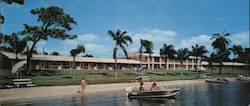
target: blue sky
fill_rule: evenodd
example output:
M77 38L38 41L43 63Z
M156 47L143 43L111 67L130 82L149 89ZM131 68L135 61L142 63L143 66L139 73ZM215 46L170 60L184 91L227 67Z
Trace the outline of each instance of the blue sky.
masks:
M211 41L210 39L213 33L221 33L224 29L231 34L230 39L233 44L241 45L244 47L248 47L249 41L249 0L74 0L74 2L71 0L25 0L25 5L8 5L5 3L1 3L1 12L5 17L5 23L1 25L1 32L8 34L22 30L24 23L35 25L40 24L36 22L37 17L33 16L30 12L31 9L42 7L55 6L61 7L77 21L78 25L74 25L74 29L68 33L79 35L78 38L73 40L60 40L50 39L47 41L40 41L37 46L37 51L42 52L42 48L45 48L46 52L50 52L57 51L65 55L69 55L69 51L73 48L75 48L77 44L83 44L86 48L86 53L94 55L96 57L111 57L114 44L111 38L107 33L108 30L115 30L117 29L126 30L133 39L133 44L128 47L129 53L138 51L139 47L139 39L141 38L151 40L154 44L154 52L159 54L159 49L162 47L163 43L174 45L176 49L187 47L187 48L191 48L191 46L196 44L205 45L212 52ZM122 57L123 53L120 52L117 54Z

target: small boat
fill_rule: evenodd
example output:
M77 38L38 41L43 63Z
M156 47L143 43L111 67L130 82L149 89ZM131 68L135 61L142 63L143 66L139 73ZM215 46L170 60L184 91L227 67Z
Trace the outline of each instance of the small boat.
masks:
M250 77L241 75L240 75L236 77L237 80L244 81L250 81Z
M231 82L226 79L222 78L214 78L212 79L205 79L206 82L215 83L229 83Z
M175 96L179 93L180 89L179 88L173 89L164 89L163 87L159 87L155 90L151 91L153 90L149 90L139 91L139 88L137 87L127 87L126 89L125 87L126 96L127 96L132 99L135 98L175 98Z

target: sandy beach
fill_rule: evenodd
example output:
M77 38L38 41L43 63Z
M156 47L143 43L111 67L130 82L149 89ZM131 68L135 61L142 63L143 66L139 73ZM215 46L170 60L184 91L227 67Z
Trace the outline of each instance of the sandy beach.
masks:
M49 86L39 87L23 88L3 89L0 90L0 102L15 100L32 99L36 98L55 97L71 95L76 95L80 93L77 93L77 91L80 86L78 85L73 85L71 86ZM122 90L126 87L138 86L140 85L136 82L132 83L123 83L103 84L97 84L89 85L86 87L86 91L85 93L86 95L90 95L94 93L112 91L118 90ZM200 84L205 83L205 80L203 79L199 79L195 80L184 80L166 81L158 82L156 83L160 86L178 85L193 84ZM145 87L150 86L151 83L152 85L152 82L145 82ZM231 81L235 80L235 78L226 78Z

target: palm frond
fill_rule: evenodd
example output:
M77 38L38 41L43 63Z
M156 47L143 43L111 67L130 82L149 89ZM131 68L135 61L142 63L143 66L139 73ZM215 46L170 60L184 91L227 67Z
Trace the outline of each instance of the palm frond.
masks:
M229 36L230 34L231 33L227 33L223 36Z
M124 53L126 57L127 58L128 58L128 54L126 49L122 44L120 47Z
M108 33L113 39L115 37L115 33L111 30L109 30Z
M123 31L121 35L123 35L127 34L127 31Z
M123 42L118 45L126 44L124 45L128 46L128 43L124 40L120 41Z
M115 35L118 36L122 35L121 34L121 30L119 29L118 28Z
M213 35L213 36L210 40L214 39L219 37L221 35L218 33L214 34Z
M132 38L128 35L127 35L123 36L123 37L125 41L128 41L132 44L133 43Z

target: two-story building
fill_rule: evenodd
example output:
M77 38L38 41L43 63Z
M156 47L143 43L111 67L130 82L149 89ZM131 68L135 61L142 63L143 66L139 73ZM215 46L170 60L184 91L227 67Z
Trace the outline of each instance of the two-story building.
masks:
M168 57L161 56L158 54L151 54L151 57L150 55L146 53L142 53L141 60L140 57L140 53L133 53L128 55L128 59L122 58L117 59L118 70L134 70L138 69L141 65L146 65L148 70L194 70L196 66L195 57L190 56L188 60L184 60L182 66L180 61L167 58ZM55 70L72 69L73 67L73 57L71 56L53 55L45 55L33 54L32 57L31 62L31 68L33 69L48 70ZM81 70L113 70L115 61L113 58L102 58L88 57L84 57L76 56L75 61L76 69ZM16 60L16 58L15 53L4 52L0 52L0 69L4 68L11 69L14 64ZM226 69L244 69L246 65L247 64L235 62L223 62L223 68ZM197 66L202 68L204 69L208 69L209 64L205 61L200 62L202 61L199 57ZM18 61L24 60L26 59L26 55L20 54L18 54L17 57ZM219 67L219 63L213 63L214 68Z

